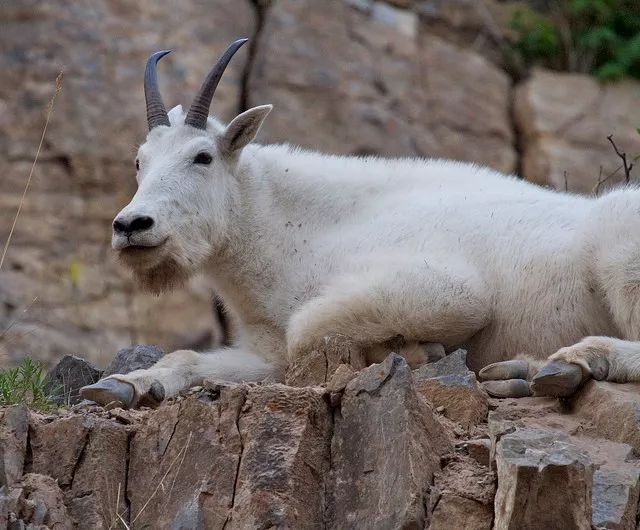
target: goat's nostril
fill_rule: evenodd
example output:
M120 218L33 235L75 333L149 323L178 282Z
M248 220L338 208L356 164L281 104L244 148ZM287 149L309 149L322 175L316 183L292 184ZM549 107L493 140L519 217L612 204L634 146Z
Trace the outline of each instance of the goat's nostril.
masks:
M146 216L141 216L133 219L130 224L129 228L131 232L147 230L153 226L154 222L153 218Z
M124 233L129 231L129 226L124 222L120 220L116 219L113 223L113 227L114 231L120 233Z

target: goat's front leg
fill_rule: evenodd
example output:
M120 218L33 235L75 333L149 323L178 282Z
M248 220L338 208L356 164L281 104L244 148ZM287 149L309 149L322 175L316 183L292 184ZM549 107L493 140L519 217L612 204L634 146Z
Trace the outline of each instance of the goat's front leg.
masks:
M495 363L480 370L480 377L486 381L483 385L488 392L497 397L520 397L532 394L565 397L571 395L589 378L621 383L640 381L640 342L628 341L610 337L590 336L571 346L562 348L548 358L547 362L525 358ZM527 379L533 382L529 385Z
M165 356L152 367L133 371L127 374L115 374L104 379L93 385L86 386L79 391L83 398L105 405L111 402L120 402L124 407L157 406L165 399L171 397L192 386L199 385L206 379L210 379L234 382L261 381L271 378L280 378L278 367L261 356L238 348L228 348L209 353L198 353L188 350L179 350Z

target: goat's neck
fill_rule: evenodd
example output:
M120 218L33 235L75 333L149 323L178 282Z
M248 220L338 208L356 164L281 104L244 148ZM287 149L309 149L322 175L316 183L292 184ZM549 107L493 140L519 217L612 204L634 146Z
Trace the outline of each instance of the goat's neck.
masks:
M250 146L242 156L237 169L239 188L237 207L233 213L233 234L226 252L212 260L209 271L216 288L226 302L243 320L256 322L273 319L274 313L273 303L289 288L287 280L293 276L289 268L293 266L295 255L312 242L314 235L320 231L325 223L333 223L331 194L327 194L321 176L312 174L302 175L295 169L297 156L286 148Z

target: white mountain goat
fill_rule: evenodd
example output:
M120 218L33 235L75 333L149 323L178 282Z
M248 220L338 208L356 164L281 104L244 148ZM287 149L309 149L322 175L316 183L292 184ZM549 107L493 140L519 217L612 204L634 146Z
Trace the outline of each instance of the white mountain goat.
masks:
M448 349L466 347L473 370L497 362L483 371L488 390L496 395L529 395L531 377L549 354L554 354L533 380L540 394L567 395L589 377L619 382L640 380L640 341L640 307L640 192L627 186L597 198L556 192L471 164L439 160L330 156L285 145L262 146L251 143L272 106L258 106L241 113L226 126L207 115L215 89L229 60L245 40L233 43L210 72L186 116L180 105L167 113L157 87L156 65L168 51L154 53L147 62L144 82L149 133L136 159L138 191L113 222L113 248L141 285L157 293L179 286L199 270L207 273L239 328L234 345L206 355L184 350L171 353L149 369L112 376L82 390L83 396L101 403L117 400L128 406L158 402L208 378L235 381L282 380L288 362L323 344L326 336L341 333L371 352L370 362L378 361L386 341L400 337L412 363L421 343L441 343ZM530 360L513 360L522 353Z

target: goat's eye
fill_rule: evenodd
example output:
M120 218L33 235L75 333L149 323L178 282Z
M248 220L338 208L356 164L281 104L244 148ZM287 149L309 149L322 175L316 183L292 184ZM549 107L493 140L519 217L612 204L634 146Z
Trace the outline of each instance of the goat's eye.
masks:
M209 165L212 161L212 157L209 153L205 152L199 152L195 157L193 161L194 165L195 164Z
M135 165L137 172L140 168L139 160L137 159L136 158Z

